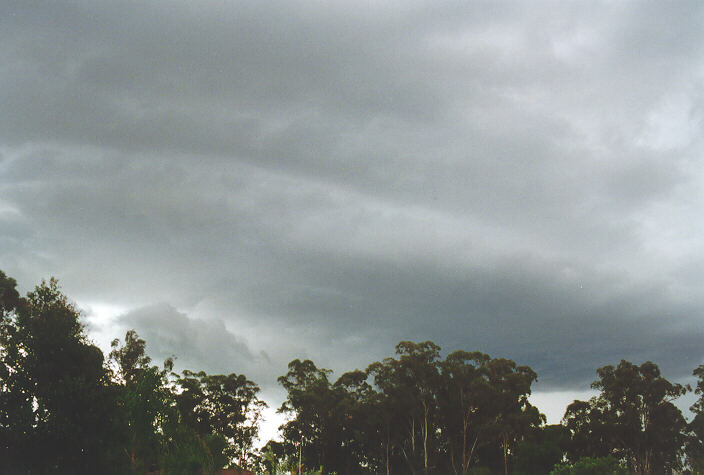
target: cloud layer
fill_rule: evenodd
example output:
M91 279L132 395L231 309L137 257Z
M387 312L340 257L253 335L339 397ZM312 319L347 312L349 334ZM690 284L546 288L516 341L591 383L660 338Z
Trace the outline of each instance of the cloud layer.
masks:
M672 378L684 376L703 360L703 196L704 38L701 3L521 3L367 2L240 2L102 3L73 2L5 4L0 20L0 268L27 286L55 274L72 298L130 309L120 317L102 322L119 337L126 327L135 327L159 356L177 355L185 366L240 372L269 387L292 357L313 357L320 365L346 370L389 355L399 339L434 340L445 349L478 349L534 366L544 388L584 387L598 366L624 359L657 361Z

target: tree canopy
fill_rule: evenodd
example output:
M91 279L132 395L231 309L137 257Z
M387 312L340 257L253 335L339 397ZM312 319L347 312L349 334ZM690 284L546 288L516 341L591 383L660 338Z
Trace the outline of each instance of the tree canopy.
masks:
M528 397L538 376L530 367L475 351L456 350L445 355L433 341L397 343L394 355L333 378L333 370L318 367L312 360L293 359L278 380L287 397L278 410L288 419L280 428L281 440L268 441L260 450L255 449L263 408L259 386L240 373L218 374L187 370L176 373L171 358L156 366L147 352L148 344L133 330L113 341L107 357L87 337L78 308L62 293L55 278L42 283L23 297L16 291L17 282L0 271L0 473L23 474L48 473L214 473L223 467L246 468L263 473L299 472L349 474L561 474L624 473L647 474L676 473L685 468L700 472L704 466L704 365L695 369L697 402L692 406L693 420L688 424L674 401L691 389L666 380L652 361L637 365L627 361L599 368L592 387L600 393L587 401L575 401L568 406L562 424L549 426Z
M0 473L119 473L143 473L160 469L168 473L189 473L193 470L209 471L234 464L236 459L242 466L251 462L252 447L263 402L258 399L259 387L241 375L208 375L200 371L196 387L198 402L194 407L184 407L183 400L193 395L186 384L195 373L174 374L172 360L166 360L162 368L151 365L151 359L146 353L146 343L132 330L127 332L124 343L114 340L107 361L100 349L88 341L78 310L61 291L55 279L43 282L23 298L18 295L15 280L0 272L0 447ZM201 424L191 424L195 418Z
M588 401L576 401L568 406L565 416L565 424L573 433L572 443L568 452L571 461L585 456L598 457L612 455L626 463L630 471L637 474L668 473L681 468L682 453L686 435L687 424L680 410L673 404L674 400L685 394L688 388L679 384L674 384L662 377L658 367L650 361L638 366L623 359L616 367L610 365L597 369L598 378L591 386L601 393Z

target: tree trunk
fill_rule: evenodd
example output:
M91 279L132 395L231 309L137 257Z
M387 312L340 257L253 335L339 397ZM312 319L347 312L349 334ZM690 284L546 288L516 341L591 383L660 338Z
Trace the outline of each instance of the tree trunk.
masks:
M463 423L462 446L462 469L463 473L465 472L466 460L467 428L468 424L467 422L467 418L465 414L462 414L466 417L463 417Z
M429 416L429 410L426 403L424 403L424 418L423 437L424 459L424 471L425 475L429 475L429 459L428 448Z
M326 463L326 457L325 448L321 448L321 454L320 463L321 473L322 475L326 475L327 474Z
M472 447L467 458L466 463L463 464L463 472L462 470L463 475L467 475L469 471L469 469L478 440L479 436L477 435L474 440Z
M405 447L402 446L401 449L403 455L410 469L412 474L415 475L416 473L413 460L409 456L407 452Z
M464 410L464 404L463 407L463 422L462 445L462 471L463 475L467 474L469 462L467 459L467 435L469 423L468 418L469 420L470 409ZM476 446L476 439L475 444ZM463 394L463 392L460 393Z
M504 463L505 475L508 475L508 437L505 433L502 437L503 437L503 443Z
M388 422L387 421L386 430L386 461L385 459L386 465L386 475L390 475L390 465L389 456L390 446L389 448L390 442L390 430Z
M454 444L450 441L449 445L450 457L451 466L455 475L459 475L458 472L456 465L455 456Z
M413 417L411 420L412 423L411 428L411 441L412 453L415 454L415 420Z

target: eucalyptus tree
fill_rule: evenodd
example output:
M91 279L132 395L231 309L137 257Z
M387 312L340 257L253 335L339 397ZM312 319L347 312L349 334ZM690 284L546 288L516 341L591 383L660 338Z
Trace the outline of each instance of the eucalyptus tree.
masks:
M236 460L241 467L248 467L252 456L254 441L257 434L262 410L267 405L258 398L259 387L243 375L233 373L226 375L209 375L204 372L194 372L186 370L175 382L175 398L183 424L191 428L206 442L214 456L216 468L220 468Z
M20 297L16 288L17 282L0 271L0 471L9 472L18 471L23 464L23 455L26 451L28 441L23 437L19 437L18 434L29 434L32 429L33 416L32 411L32 401L30 393L18 390L21 386L27 386L26 374L16 371L21 361L21 348L16 338L17 326L17 306L20 302Z
M598 398L592 398L587 401L576 400L567 406L563 421L563 425L569 430L571 435L567 451L567 458L573 463L585 457L594 458L603 458L612 454L612 448L616 443L612 429L609 423L606 402Z
M405 473L468 473L482 452L483 464L494 467L491 454L499 452L503 460L503 470L507 473L509 455L515 452L517 441L543 421L542 416L528 401L531 385L538 377L528 366L518 366L511 360L491 358L480 352L455 351L441 361L439 346L429 341L418 343L403 341L396 346L397 357L373 363L366 369L376 388L377 433L381 435L379 442L384 449L383 462L386 473L399 472L399 467L390 467L397 452L405 464Z
M704 471L704 365L700 365L693 371L693 375L697 378L697 384L695 388L695 393L699 396L695 403L689 408L694 416L688 427L688 436L686 444L686 451L688 464L693 471L700 472Z
M441 373L441 383L438 389L438 421L452 471L456 474L468 474L481 436L486 436L487 425L491 420L491 414L487 409L491 403L492 392L488 382L487 365L490 360L489 356L480 352L468 352L459 350L450 354L439 364Z
M537 375L529 366L519 366L512 360L501 358L493 358L486 363L486 373L490 390L489 403L486 409L492 414L493 419L489 425L489 430L496 438L500 445L503 457L503 466L505 475L509 473L509 454L515 453L518 441L533 428L538 426L544 422L545 417L527 400L531 393L531 384L537 380Z
M407 456L402 459L408 466L413 473L416 467L409 463L407 452L401 450L408 438L408 432L405 428L409 419L409 413L406 395L395 375L395 370L397 366L396 360L387 358L381 362L374 362L369 365L366 372L374 383L373 403L369 407L374 422L373 426L378 438L381 455L381 464L386 475L400 472L395 463L397 458L401 458L401 453Z
M614 455L626 461L630 470L637 474L669 473L680 469L687 422L672 401L687 393L688 387L678 384L674 384L662 377L658 367L650 361L638 366L623 359L616 367L610 365L597 369L598 379L591 385L601 393L586 402L576 402L569 406L564 419L566 425L570 427L576 440L592 443L593 454L589 454L589 446L582 454L600 456L606 447ZM588 434L585 438L582 431Z
M513 465L513 475L548 474L563 461L570 439L570 432L566 427L560 424L540 426L532 430L519 442Z
M433 443L437 435L437 425L436 421L438 388L440 377L438 366L440 347L431 341L416 343L408 341L402 341L396 345L397 358L386 358L381 362L373 363L367 370L373 375L375 385L395 407L397 417L405 422L405 433L398 438L396 443L411 473L422 472L426 474L430 473Z
M369 376L366 371L355 370L344 373L333 383L333 389L340 399L336 410L339 415L341 449L338 457L336 471L340 473L358 473L364 467L371 471L383 471L384 448L382 433L379 429L378 394L368 382Z
M398 356L398 374L401 385L418 406L414 412L419 415L423 460L423 472L427 475L430 471L431 446L437 426L434 420L436 416L438 386L440 382L438 364L440 347L431 341L417 343L403 341L396 345L396 352ZM415 440L415 434L412 434L412 440Z
M169 384L168 376L174 366L171 359L165 360L163 369L151 365L151 359L146 353L146 342L132 329L125 334L124 344L118 339L113 340L111 344L112 350L109 355L109 361L113 374L113 379L120 388L118 402L126 424L127 439L126 443L132 471L136 473L156 470L161 464L169 428L178 423L178 417Z
M289 362L287 374L277 379L287 392L287 398L278 411L289 416L290 420L280 427L287 442L287 452L291 455L298 456L299 462L308 469L320 468L323 473L327 473L340 451L342 432L339 407L341 400L341 393L333 387L329 380L330 370L319 368L310 360L295 360Z

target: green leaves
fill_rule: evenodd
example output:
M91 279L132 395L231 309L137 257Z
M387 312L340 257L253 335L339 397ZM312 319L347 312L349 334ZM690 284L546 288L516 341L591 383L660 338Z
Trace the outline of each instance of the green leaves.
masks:
M173 362L167 359L162 369L152 365L146 350L146 343L133 329L127 332L123 343L114 339L107 364L100 349L88 342L77 309L61 291L55 279L43 282L24 298L19 298L14 280L0 273L0 473L141 473L162 469L169 473L185 473L189 470L208 471L228 465L235 459L245 466L249 461L263 403L258 397L259 387L241 374L213 375L188 372L175 381L170 380Z
M5 275L4 272L0 271L0 320L7 314L13 312L19 301L19 294L16 289L16 280Z
M115 393L107 386L109 379L103 364L103 354L98 348L88 343L76 309L61 292L55 279L40 284L23 299L17 298L11 287L15 281L2 275L3 322L0 331L0 365L3 369L0 382L0 407L6 415L0 420L0 429L10 461L2 460L0 464L7 463L15 469L45 471L59 467L62 471L79 473L94 472L110 473L121 468L115 452L105 448L113 445L117 432L114 427Z
M619 460L613 456L597 457L598 458L586 457L582 458L573 464L568 463L564 463L557 466L550 473L550 475L628 475L628 470L620 464Z
M175 382L175 399L184 423L200 436L213 442L210 446L214 455L223 454L225 463L217 462L215 467L220 468L233 460L237 460L240 466L248 466L254 441L258 431L258 425L262 409L267 405L257 397L259 387L243 375L234 373L227 375L209 375L202 371L197 373L185 370ZM226 441L218 452L218 440Z
M396 346L396 357L372 363L365 371L357 370L343 374L333 385L330 381L330 371L318 368L311 360L293 360L288 366L288 373L278 379L289 395L279 411L289 414L291 418L282 428L289 459L302 459L302 466L309 469L320 467L340 473L357 473L365 470L390 473L467 473L475 461L480 460L495 470L504 468L503 456L497 461L494 457L495 448L508 457L520 438L542 422L540 415L526 400L536 376L532 370L505 359L494 359L480 352L457 351L441 359L439 346L429 341L418 343L403 341Z
M638 366L623 359L616 367L610 365L597 369L598 378L591 386L601 393L587 402L576 401L568 407L564 421L573 434L569 455L572 460L586 456L599 457L612 454L628 463L629 468L637 473L660 473L681 468L682 450L685 436L686 422L680 411L672 402L687 392L688 388L679 384L674 384L662 377L658 367L650 361Z
M432 342L400 341L395 356L370 364L366 370L349 371L333 382L331 370L317 367L311 360L293 359L279 382L288 394L279 411L288 415L282 444L270 443L263 462L273 469L277 458L286 458L289 467L340 473L545 473L565 452L573 463L556 467L554 473L624 473L621 463L634 473L666 473L681 469L685 440L690 467L699 471L704 464L704 365L696 369L698 401L691 407L695 417L688 426L674 402L690 388L667 381L651 361L638 366L626 361L597 369L598 378L591 386L600 393L587 401L574 401L567 409L562 426L544 427L544 416L527 400L537 376L531 368L478 352L456 351L442 358L440 347ZM259 387L240 373L214 374L190 371L174 374L171 359L158 368L146 353L146 342L130 329L122 342L115 339L106 364L101 351L87 340L77 309L61 291L55 278L41 284L23 298L17 293L15 281L0 271L0 471L11 473L142 473L160 469L168 473L207 472L229 465L255 468L253 445L264 404L258 397Z

